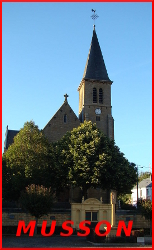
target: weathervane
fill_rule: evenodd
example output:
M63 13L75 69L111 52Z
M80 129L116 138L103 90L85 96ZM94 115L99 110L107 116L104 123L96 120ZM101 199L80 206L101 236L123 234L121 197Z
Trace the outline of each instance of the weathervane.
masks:
M91 17L94 21L94 27L95 25L95 19L97 19L99 17L96 13L95 15L96 10L92 9L92 13L93 11L94 13Z

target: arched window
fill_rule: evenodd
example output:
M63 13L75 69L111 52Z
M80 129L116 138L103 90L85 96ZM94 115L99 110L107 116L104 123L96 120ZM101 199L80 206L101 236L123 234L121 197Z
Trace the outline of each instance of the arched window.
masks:
M93 103L97 103L97 89L95 88L93 88Z
M64 123L68 122L67 121L67 116L68 115L64 114Z
M103 92L101 87L99 90L99 103L103 103Z

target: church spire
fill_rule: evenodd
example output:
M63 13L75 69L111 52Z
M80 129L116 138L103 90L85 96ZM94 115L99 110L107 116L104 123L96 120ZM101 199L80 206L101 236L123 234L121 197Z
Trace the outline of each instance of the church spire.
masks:
M90 48L86 64L83 76L83 79L100 80L107 81L111 81L108 76L108 75L104 61L101 50L96 33L95 29L95 25L94 24L93 34Z

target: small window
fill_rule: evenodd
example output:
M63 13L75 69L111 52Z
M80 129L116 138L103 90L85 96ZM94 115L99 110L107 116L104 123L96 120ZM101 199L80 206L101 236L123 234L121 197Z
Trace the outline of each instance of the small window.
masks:
M98 212L96 211L92 211L94 212L87 211L86 214L86 220L94 222L97 222L98 221L97 216L98 216Z
M93 88L93 103L97 103L97 89L95 88Z
M91 212L86 212L86 220L91 221Z
M96 121L100 121L100 116L96 116Z
M97 221L97 212L92 212L92 221Z
M68 122L67 121L67 115L65 113L64 118L64 123Z
M140 190L140 199L142 196L142 190Z
M99 103L103 103L103 92L101 87L99 90Z

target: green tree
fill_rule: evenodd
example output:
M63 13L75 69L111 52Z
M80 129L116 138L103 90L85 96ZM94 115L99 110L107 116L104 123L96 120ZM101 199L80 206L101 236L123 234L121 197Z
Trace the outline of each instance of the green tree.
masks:
M15 168L9 165L8 160L6 157L6 155L5 153L2 157L2 196L3 200L13 201L17 201L20 195L20 191L26 186L26 181L25 177L23 173L19 168Z
M7 166L6 161L5 153L4 155L3 153L2 160L2 196L3 200L12 200L12 195L14 195L15 199L16 200L18 196L16 198L16 194L15 192L14 194L15 190L12 190L12 186L13 178L14 177L12 173L12 171L10 167L11 166Z
M142 180L147 178L151 176L149 175L153 174L149 172L141 172L140 174L139 172L138 182L141 182Z
M100 177L101 179L101 184L102 188L113 189L115 189L118 193L119 194L117 195L130 193L133 187L137 180L137 171L134 163L130 163L124 156L124 155L117 146L116 146L114 141L107 138L105 141L105 148L104 145L104 141L100 146L100 152L106 152L107 157L108 156L107 160L103 166ZM103 136L102 139L103 141ZM103 151L102 149L103 146Z
M42 217L44 215L46 215L51 211L53 203L53 194L50 187L49 189L41 185L41 186L33 184L29 185L31 186L26 187L25 191L23 191L22 190L21 195L19 200L23 208L27 210L32 216L35 216L36 220L35 234L36 232L37 234L37 229L38 219Z
M48 187L52 185L52 188L55 184L55 175L54 154L53 150L52 145L49 144L42 131L40 131L36 125L32 121L24 124L24 126L14 138L14 144L10 145L8 149L5 153L3 157L3 167L2 165L3 173L3 189L4 193L3 194L5 199L17 200L20 195L20 191L24 189L28 185L33 183L47 186Z
M149 199L141 199L138 201L138 205L137 206L141 213L145 218L146 219L150 221L150 235L152 235L152 201Z
M68 175L69 183L74 186L79 186L82 190L86 199L86 193L88 188L93 187L100 187L104 189L116 189L120 193L126 193L131 190L137 179L137 175L136 171L135 164L129 162L120 151L118 147L116 146L114 141L111 140L101 132L97 129L96 124L92 124L92 122L86 122L86 121L77 128L73 129L70 133L63 137L63 141L67 145L62 151L61 156L64 163L66 163L69 169Z
M70 189L69 180L69 169L72 165L73 163L73 159L72 159L70 154L68 154L70 142L70 132L67 132L63 138L57 142L53 144L54 158L56 172L55 176L57 185L56 186L56 193L57 195L66 188Z
M102 166L100 165L99 156L100 133L95 124L93 124L90 122L84 122L84 123L79 126L79 127L72 130L71 133L69 140L70 140L69 147L69 151L68 155L70 154L71 163L69 169L69 179L72 185L75 186L79 186L82 190L85 197L86 199L86 193L87 189L91 187L95 187L99 184L99 180L100 170ZM105 154L103 155L102 156L102 161L106 161L106 154Z

